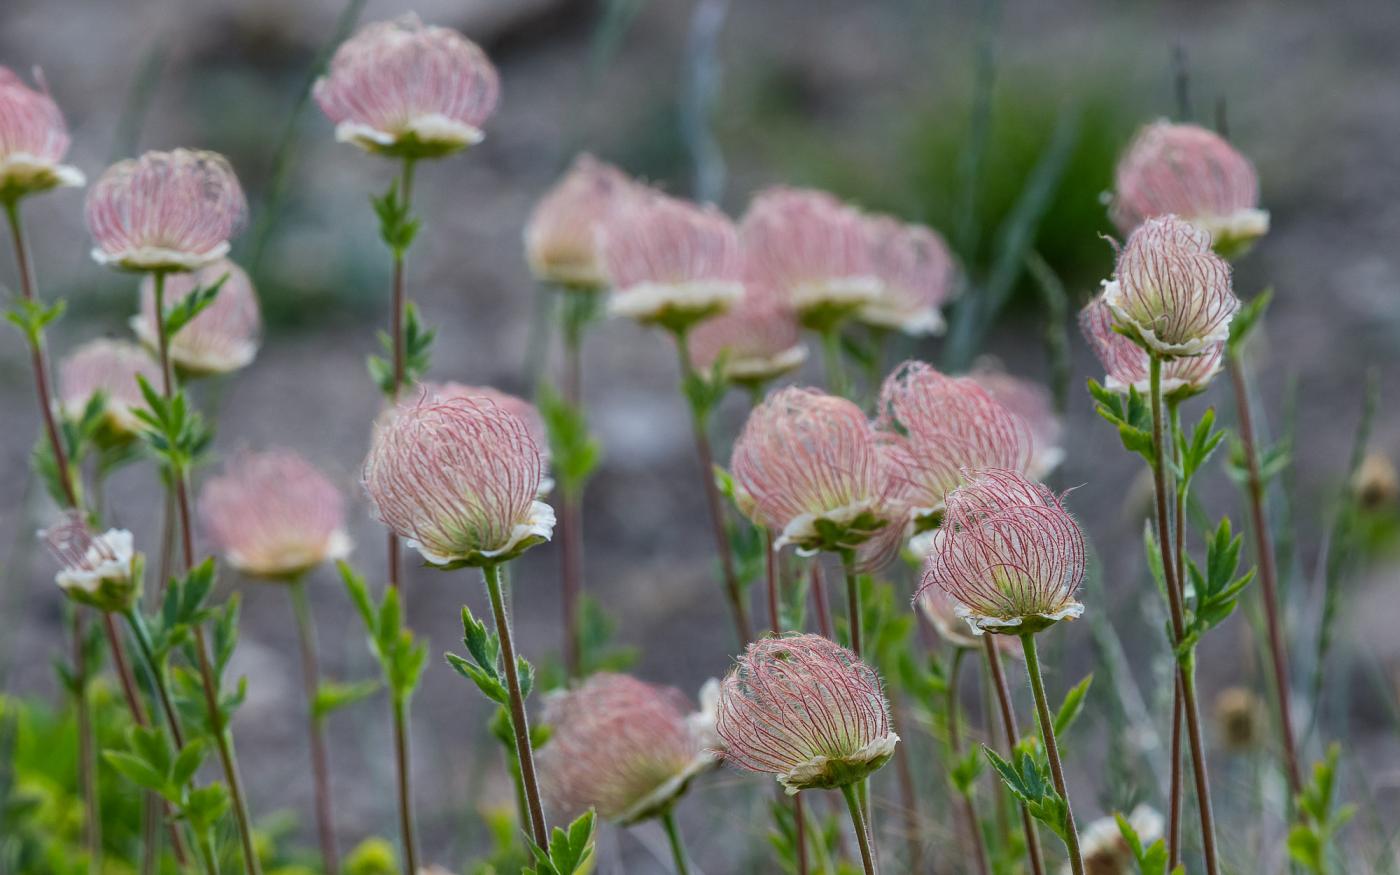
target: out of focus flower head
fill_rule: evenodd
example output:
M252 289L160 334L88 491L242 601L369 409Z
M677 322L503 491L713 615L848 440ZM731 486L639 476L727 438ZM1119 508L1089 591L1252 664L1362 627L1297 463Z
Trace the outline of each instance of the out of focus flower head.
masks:
M101 393L104 418L104 430L101 439L119 443L135 438L141 431L141 424L132 411L144 404L136 378L139 374L154 386L160 383L159 365L139 346L128 342L99 339L82 344L60 362L57 404L63 415L71 420L79 419L95 395Z
M940 587L934 586L921 589L915 600L916 606L922 615L932 626L940 639L952 647L966 649L981 649L983 645L981 639L972 633L965 619L958 612L958 602ZM995 645L1003 656L1019 659L1023 657L1023 652L1018 640L1011 636L992 636ZM936 530L926 533L927 543L931 544L937 533Z
M499 97L499 78L496 70L480 46L450 28L424 25L416 15L408 14L394 20L367 24L337 49L324 76L313 86L313 96L327 117L336 125L336 140L353 144L370 152L404 158L439 158L478 143L484 138L483 125L495 110Z
M1104 282L1102 297L1115 319L1116 324L1152 353L1164 358L1201 356L1228 339L1230 322L1241 304L1232 291L1230 264L1211 250L1209 234L1172 214L1150 219L1133 231L1118 255L1114 280Z
M1080 313L1079 322L1082 333L1105 370L1105 388L1125 395L1131 388L1144 395L1150 391L1150 364L1148 353L1130 338L1115 330L1114 314L1100 295L1093 299ZM1162 363L1162 390L1165 395L1181 398L1202 392L1221 369L1226 341L1218 341L1206 347L1199 354L1168 359Z
M744 295L730 311L701 323L691 332L689 347L693 365L700 371L710 371L720 364L719 378L756 391L769 381L795 370L806 360L808 352L800 337L800 329L791 311L784 307L773 292L755 278L746 278Z
M36 69L35 76L39 89L32 88L10 69L0 66L0 203L11 203L22 197L60 187L81 187L86 181L83 173L76 168L61 163L68 150L70 139L62 113L50 95L41 73Z
M537 500L545 467L544 457L524 420L484 397L437 399L423 398L378 421L363 473L364 484L381 521L418 551L428 563L444 567L480 566L501 563L550 538L554 524L553 508Z
M260 343L261 317L258 299L250 278L240 266L225 258L188 273L171 274L165 281L163 296L166 309L198 290L208 288L223 280L213 301L168 339L169 356L172 363L187 374L194 376L228 373L246 366L255 358ZM140 313L131 319L131 327L143 344L155 349L157 343L155 286L153 277L148 276L142 281Z
M702 693L702 710L694 713L682 693L620 674L600 673L588 677L579 687L548 698L544 718L552 730L550 739L537 756L542 794L551 806L570 819L592 806L602 818L625 825L668 813L696 776L718 764L714 726L717 686L713 680Z
M774 186L758 193L752 200L740 224L745 255L760 282L775 290L786 307L795 313L803 326L819 331L828 331L843 319L880 300L882 285L871 257L866 219L856 210L824 192Z
M945 328L940 309L953 294L955 275L954 262L945 242L936 232L922 225L907 224L888 216L866 216L864 220L871 272L878 281L878 293L872 300L862 305L855 315L857 320L876 327L894 329L913 336L940 334Z
M178 149L168 152L152 151L110 166L89 190L86 205L87 224L96 244L91 254L98 263L126 270L142 272L182 272L196 270L224 258L230 249L230 239L241 227L247 212L246 200L232 168L224 156L208 151Z
M647 192L644 187L621 171L587 154L581 154L576 158L566 174L538 201L525 227L524 240L527 263L537 279L569 289L595 291L607 286L608 276L600 254L600 233L614 214L624 206L629 197Z
M1080 840L1082 857L1087 875L1132 875L1138 871L1131 849L1123 838L1115 817L1105 817L1091 822L1081 833ZM1139 804L1127 818L1145 848L1164 837L1164 819L1158 812L1146 805ZM1067 865L1061 869L1062 875L1067 875L1071 870Z
M1365 455L1352 480L1352 489L1354 497L1364 510L1373 511L1380 510L1394 504L1400 495L1400 475L1391 459L1383 453L1373 451Z
M701 321L728 311L744 294L743 274L744 264L737 231L732 221L715 207L696 204L652 190L631 196L613 213L600 232L602 259L612 291L608 303L608 313L682 333Z
M1268 736L1268 715L1266 705L1256 692L1243 687L1229 687L1220 692L1215 701L1215 713L1218 730L1225 747L1236 752L1257 748Z
M320 564L346 557L352 545L345 529L343 498L334 484L305 459L289 450L238 454L226 467L223 475L208 480L199 497L199 512L205 528L230 565L256 577L290 581Z
M79 512L69 511L61 522L39 533L49 550L61 566L54 580L68 597L104 612L124 612L132 608L140 594L143 571L143 556L134 550L131 531L112 529L100 535L93 532Z
M1046 487L1011 470L983 469L968 472L965 483L947 496L944 520L933 538L920 591L937 585L958 602L957 614L967 620L974 633L993 632L1018 635L1036 632L1060 620L1078 618L1084 606L1074 598L1084 575L1086 554L1082 532L1059 498Z
M1009 374L992 360L982 360L968 375L996 401L1026 423L1031 435L1032 457L1026 473L1033 479L1043 479L1059 466L1064 457L1064 449L1062 445L1063 427L1060 417L1056 414L1049 390L1040 383Z
M721 685L716 728L725 745L724 760L744 770L773 775L790 795L806 789L836 789L862 780L889 761L899 740L891 725L889 706L878 674L850 651L818 635L800 634L751 642Z
M1218 134L1197 125L1160 120L1142 128L1117 164L1111 214L1116 225L1126 235L1150 218L1174 213L1207 232L1217 252L1227 258L1241 253L1269 230L1269 212L1259 209L1258 176L1251 162Z

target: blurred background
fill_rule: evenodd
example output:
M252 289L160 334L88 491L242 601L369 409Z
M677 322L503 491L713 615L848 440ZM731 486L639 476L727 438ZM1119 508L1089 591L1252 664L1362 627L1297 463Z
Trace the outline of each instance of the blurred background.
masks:
M1134 690L1158 717L1171 697L1159 615L1140 557L1145 488L1112 430L1096 417L1083 383L1101 374L1074 327L1074 314L1113 265L1103 202L1116 157L1138 125L1166 115L1219 124L1256 164L1274 229L1236 269L1236 292L1247 298L1272 285L1275 304L1249 351L1263 431L1292 450L1272 497L1307 759L1319 757L1325 739L1344 739L1343 793L1367 807L1347 836L1355 872L1383 871L1400 806L1400 619L1393 468L1359 498L1351 473L1358 445L1389 460L1400 456L1400 414L1392 402L1400 369L1400 167L1394 146L1400 134L1400 8L1393 4L1030 2L622 0L368 0L7 0L0 8L0 63L22 71L40 64L74 134L70 160L94 178L109 161L155 147L200 146L228 154L249 194L253 216L233 255L253 274L267 321L263 349L249 369L198 388L200 404L218 421L217 456L242 448L292 447L332 474L352 498L356 566L377 582L385 542L356 482L379 400L363 368L388 311L389 263L368 201L389 183L393 166L340 143L305 92L318 64L348 27L413 11L480 41L502 71L503 102L481 147L421 167L415 209L427 225L410 254L409 293L438 333L431 376L527 394L553 362L538 330L547 317L521 254L521 230L531 205L581 149L680 194L713 199L737 216L754 190L776 182L824 187L862 206L929 223L948 238L980 297L951 337L907 344L903 351L957 370L990 353L1013 373L1047 383L1063 405L1067 459L1054 478L1091 536L1098 561L1087 616L1053 636L1049 683L1061 693L1091 669L1099 678L1069 755L1080 823L1158 792L1132 780L1162 754L1125 734L1113 691ZM606 457L586 496L586 587L616 624L615 643L635 650L637 675L694 692L727 669L734 645L717 583L673 352L662 334L607 321L590 332L584 354L586 403ZM433 659L414 704L414 770L424 858L460 872L491 844L480 810L509 803L510 789L477 692L438 659L460 639L459 604L486 610L478 578L410 569L409 623L430 640ZM0 675L5 695L58 695L51 661L64 650L59 593L31 535L55 513L27 471L37 421L20 334L0 339L0 563ZM311 847L310 798L294 627L283 593L225 575L221 586L244 592L242 636L233 671L253 680L234 727L253 809L280 840ZM68 299L69 313L50 338L55 357L91 336L126 336L137 285L89 260L79 191L32 199L26 208L43 295ZM1212 730L1229 871L1272 871L1280 856L1282 781L1269 774L1272 731L1240 745ZM379 695L330 721L340 843L395 834L387 705ZM760 782L726 771L700 781L680 815L700 868L713 873L752 871L746 852L762 848L760 807L733 805L737 788ZM558 659L558 550L534 549L513 568L520 648L540 664ZM1205 704L1231 686L1266 692L1254 597L1208 642L1200 659ZM345 681L377 673L341 584L327 568L312 584L326 674ZM134 465L110 483L111 516L154 552L162 504L148 465ZM660 829L604 830L599 872L668 872ZM1244 524L1244 508L1219 464L1201 503ZM944 781L932 743L913 737L921 781ZM925 810L930 847L953 848L953 819ZM1319 618L1335 604L1329 669L1317 672ZM737 396L716 424L721 459L744 413ZM1230 423L1234 407L1222 384L1192 408L1215 404ZM0 249L0 282L15 276L9 247Z

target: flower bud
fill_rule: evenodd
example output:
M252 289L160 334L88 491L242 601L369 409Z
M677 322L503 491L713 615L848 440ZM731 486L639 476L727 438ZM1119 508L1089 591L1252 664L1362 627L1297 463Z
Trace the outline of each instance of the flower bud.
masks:
M527 264L537 279L566 288L591 291L606 287L607 275L600 254L599 237L601 230L630 197L645 191L643 187L616 168L583 154L576 158L566 175L537 202L525 229L524 238Z
M101 392L104 420L99 440L106 445L124 443L138 436L143 427L132 411L144 404L136 377L142 375L153 387L160 384L159 366L141 347L127 342L99 339L83 344L60 362L57 405L63 416L75 422L81 417L94 396Z
M1106 372L1104 386L1110 390L1124 395L1132 388L1145 395L1150 391L1150 364L1148 353L1131 339L1115 330L1114 313L1100 295L1094 299L1080 312L1079 321L1082 333ZM1182 398L1202 392L1221 369L1225 342L1220 341L1205 347L1198 355L1169 358L1162 363L1162 391L1166 396Z
M183 372L192 376L228 373L246 366L255 358L259 345L261 318L258 299L249 277L243 269L228 259L220 259L193 272L172 274L164 280L163 300L167 310L198 289L210 287L226 276L213 301L185 325L167 339L170 361ZM154 278L148 276L142 281L140 313L131 319L131 327L143 344L153 349L158 345L154 285Z
M878 292L874 299L862 305L855 315L856 320L875 327L894 329L913 336L941 334L945 326L940 309L952 295L955 276L953 259L943 239L928 227L912 224L905 224L886 216L870 216L864 220L871 270L878 283Z
M70 139L62 113L48 93L40 73L34 72L40 89L29 88L11 69L0 66L0 203L11 203L22 197L59 187L76 187L85 184L85 177L77 168L60 163L68 150Z
M63 521L41 532L40 536L61 567L54 580L68 597L104 612L123 612L131 609L140 595L143 563L143 557L134 550L131 531L111 529L100 535L94 534L78 512L69 512Z

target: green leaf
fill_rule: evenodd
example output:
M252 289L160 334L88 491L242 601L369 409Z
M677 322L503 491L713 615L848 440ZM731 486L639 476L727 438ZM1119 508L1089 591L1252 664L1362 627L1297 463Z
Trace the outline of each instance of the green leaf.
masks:
M138 756L121 751L107 750L103 752L104 760L119 773L139 786L165 795L168 789L164 772L158 771L143 759Z
M550 462L553 473L558 478L565 493L573 495L579 494L601 461L602 455L601 444L590 434L584 412L570 404L548 384L542 383L537 390L536 401L550 444L551 457Z
M960 758L953 763L949 773L952 784L961 795L967 796L971 794L972 788L982 771L983 759L975 748L968 751Z
M1091 673L1081 681L1067 693L1054 718L1053 725L1053 730L1056 737L1062 737L1082 713L1086 698L1094 677Z
M322 719L334 711L347 707L368 697L380 688L380 682L372 680L350 683L330 681L321 681L312 705L312 714L315 719Z
M1164 840L1160 839L1145 847L1139 835L1129 819L1120 813L1115 813L1114 817L1121 835L1128 846L1138 868L1140 875L1165 875L1169 859L1169 852Z
M567 830L558 826L552 830L547 849L539 846L531 840L529 844L535 858L534 865L523 870L524 875L575 875L589 870L594 851L594 838L596 819L594 811L590 809L570 824Z
M170 780L176 787L181 787L189 783L205 759L206 751L206 745L204 739L193 739L187 742L176 758L170 769Z
M191 322L204 310L213 303L221 289L228 279L230 274L225 273L213 283L207 286L197 287L188 294L166 308L164 313L165 329L168 336L173 338L180 330Z
M1273 287L1267 287L1252 299L1242 305L1231 320L1227 345L1228 352L1232 356L1237 354L1266 312L1273 295Z

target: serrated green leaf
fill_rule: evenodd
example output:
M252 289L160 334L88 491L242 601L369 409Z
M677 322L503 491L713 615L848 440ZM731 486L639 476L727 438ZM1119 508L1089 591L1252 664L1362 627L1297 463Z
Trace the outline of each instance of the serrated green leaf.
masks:
M1082 713L1086 698L1093 681L1092 672L1082 680L1067 693L1054 718L1053 725L1053 730L1056 737L1062 737Z

